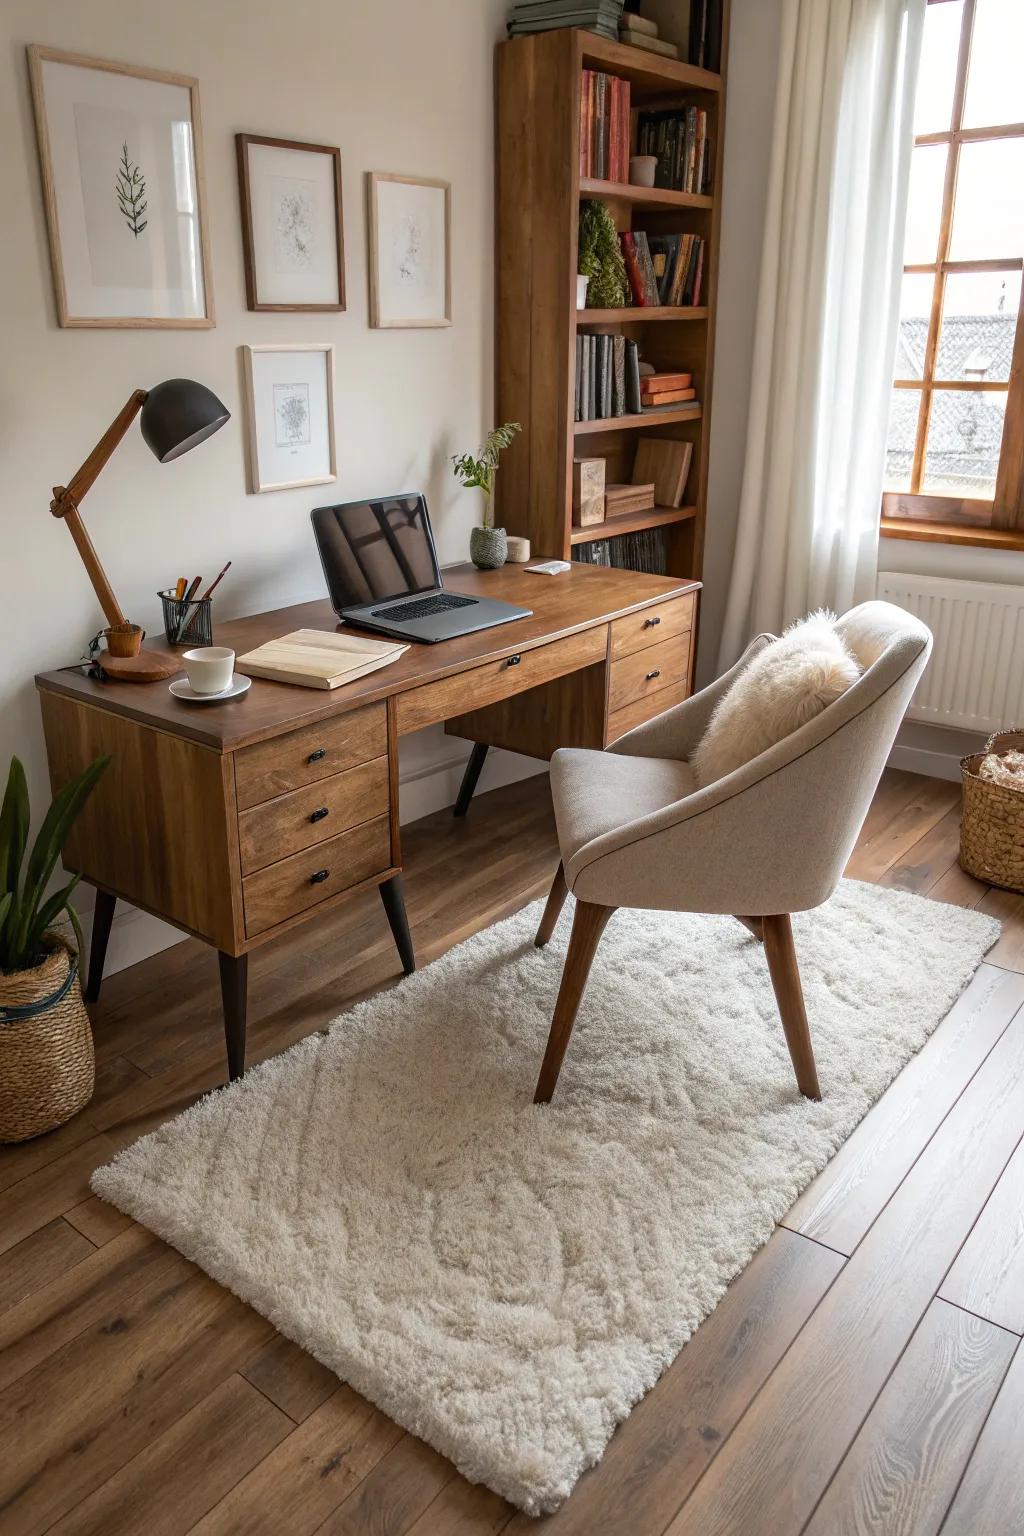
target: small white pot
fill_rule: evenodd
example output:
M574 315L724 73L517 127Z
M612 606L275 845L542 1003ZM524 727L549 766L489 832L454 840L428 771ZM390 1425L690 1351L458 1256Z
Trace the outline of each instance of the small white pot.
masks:
M582 310L586 308L587 296L587 291L590 279L587 275L577 274L577 289L576 306L578 310Z
M650 155L638 155L630 158L630 183L637 186L651 188L655 185L655 177L658 160L656 156Z

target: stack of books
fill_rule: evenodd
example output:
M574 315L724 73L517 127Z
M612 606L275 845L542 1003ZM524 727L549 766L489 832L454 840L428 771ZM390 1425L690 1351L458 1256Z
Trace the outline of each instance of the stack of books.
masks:
M704 108L691 106L684 109L671 109L640 112L637 123L637 155L656 155L655 186L662 188L692 193L708 193L711 185L711 158L708 134L708 114Z
M580 105L580 176L624 183L629 182L630 134L630 86L628 80L585 68L582 73Z
M619 236L634 306L642 307L663 306L685 307L699 306L701 301L705 243L702 237L690 234L649 235L642 231L625 231Z
M639 413L641 406L641 386L638 351L636 342L621 335L578 333L576 339L575 398L575 419L580 422Z
M572 557L574 561L601 566L662 575L667 574L667 548L664 531L656 528L582 543L574 547Z
M508 22L508 31L512 36L562 28L580 28L592 31L613 41L618 38L618 27L624 0L516 0L511 9Z
M692 382L692 375L688 372L664 372L644 375L639 382L642 407L654 407L675 406L695 400L696 392Z
M668 58L679 59L680 49L678 45L660 38L658 24L654 21L632 13L626 13L619 24L619 35L622 42Z

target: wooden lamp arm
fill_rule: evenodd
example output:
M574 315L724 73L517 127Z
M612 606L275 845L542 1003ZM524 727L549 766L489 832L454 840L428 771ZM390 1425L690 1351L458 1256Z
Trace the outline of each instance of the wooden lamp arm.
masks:
M65 521L85 566L105 616L109 625L124 625L126 620L79 514L78 504L91 487L139 412L147 397L146 391L136 390L66 487L54 487L50 510L53 515Z

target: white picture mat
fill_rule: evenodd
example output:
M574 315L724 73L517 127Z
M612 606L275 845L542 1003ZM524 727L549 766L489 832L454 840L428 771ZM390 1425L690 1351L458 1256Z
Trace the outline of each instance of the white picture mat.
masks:
M451 192L446 185L375 176L371 182L374 217L374 280L376 300L376 323L383 326L409 324L449 324L448 237L448 200Z
M247 147L254 266L258 299L261 304L339 304L339 263L334 156L326 153L250 143ZM308 239L308 261L298 256L297 242ZM294 222L284 223L289 215L289 201Z
M43 58L41 76L67 313L87 318L203 319L207 312L204 280L191 90L186 86ZM147 228L137 241L125 226L113 191L123 141L133 130L136 138L128 153L146 174ZM98 195L106 187L106 202Z
M333 347L316 345L305 347L245 347L251 446L252 490L264 491L325 482L336 479L333 412Z

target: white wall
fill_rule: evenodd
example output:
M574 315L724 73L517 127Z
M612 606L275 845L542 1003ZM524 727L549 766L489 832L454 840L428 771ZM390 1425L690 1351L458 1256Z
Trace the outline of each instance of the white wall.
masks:
M493 44L502 34L506 0L292 0L275 7L250 0L5 0L0 17L4 56L0 109L2 241L0 245L0 429L2 589L0 608L0 770L15 751L25 762L38 809L48 790L33 673L74 662L103 619L69 535L47 512L52 485L67 481L131 391L180 374L210 385L233 412L229 425L188 457L160 467L133 429L82 506L84 516L125 612L153 632L160 628L156 591L181 573L213 575L229 557L234 563L217 596L217 615L226 618L324 594L307 513L321 501L422 487L427 493L443 563L464 558L476 502L451 481L447 455L476 443L490 423L493 398ZM176 70L199 77L217 325L209 332L61 330L56 320L25 54L29 42ZM245 306L234 136L240 130L339 145L342 159L348 310L340 315L250 315ZM245 342L334 341L339 476L335 486L254 496L246 494L240 347ZM367 316L364 174L370 168L435 176L453 182L453 326L445 330L371 331ZM407 743L408 812L415 815L451 798L451 768L430 783L429 764L449 765L466 747L436 730Z

